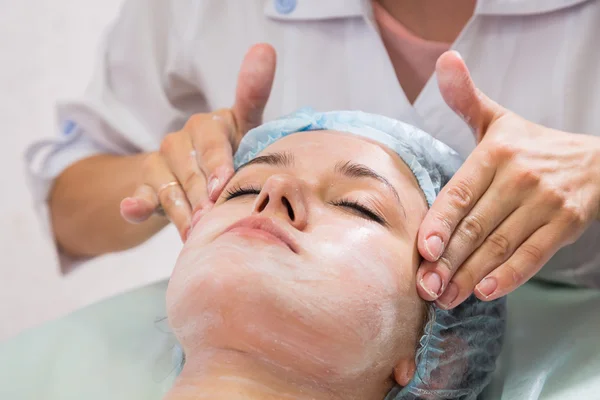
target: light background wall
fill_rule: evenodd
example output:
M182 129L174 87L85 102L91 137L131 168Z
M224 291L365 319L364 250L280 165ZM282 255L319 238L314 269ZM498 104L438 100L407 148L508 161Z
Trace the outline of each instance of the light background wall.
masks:
M23 151L32 140L53 135L55 131L54 104L57 99L76 96L83 91L91 75L101 37L117 15L122 0L3 0L0 16L0 278L0 341L16 334L21 331L112 295L168 276L175 259L178 239L174 229L168 228L145 245L128 252L96 259L65 277L60 274L52 244L43 230L33 210L31 197L25 182Z

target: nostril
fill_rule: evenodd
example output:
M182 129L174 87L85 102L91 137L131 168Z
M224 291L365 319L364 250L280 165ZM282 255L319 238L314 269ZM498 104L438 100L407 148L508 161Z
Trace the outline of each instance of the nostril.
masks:
M269 197L270 196L266 195L262 202L259 204L258 208L258 212L262 212L265 209L269 202Z
M290 203L287 199L288 198L283 197L282 200L282 202L287 209L288 215L291 221L294 221L295 217L295 215L292 207Z

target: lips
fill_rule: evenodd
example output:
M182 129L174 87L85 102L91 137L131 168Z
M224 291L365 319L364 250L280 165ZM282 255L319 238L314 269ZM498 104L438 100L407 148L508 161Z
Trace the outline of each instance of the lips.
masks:
M252 236L263 239L267 241L277 242L282 245L286 246L295 253L298 253L298 245L292 236L270 218L257 216L252 216L243 219L233 224L222 233L232 232Z

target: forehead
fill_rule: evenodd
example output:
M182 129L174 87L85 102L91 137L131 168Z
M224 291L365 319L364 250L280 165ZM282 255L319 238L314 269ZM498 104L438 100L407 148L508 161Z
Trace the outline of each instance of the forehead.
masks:
M337 163L350 161L363 164L389 179L399 181L405 184L409 183L418 187L416 179L410 170L397 154L379 143L349 133L327 130L322 130L296 133L285 137L272 144L263 151L262 155L271 153L284 152L292 154L298 167L315 170L325 168L330 168Z
M265 149L265 152L286 151L292 151L298 155L304 152L312 152L325 149L331 154L338 154L342 156L356 155L361 153L361 147L367 153L381 152L383 148L374 142L366 140L359 136L348 133L329 130L312 131L300 132L289 135L275 142Z

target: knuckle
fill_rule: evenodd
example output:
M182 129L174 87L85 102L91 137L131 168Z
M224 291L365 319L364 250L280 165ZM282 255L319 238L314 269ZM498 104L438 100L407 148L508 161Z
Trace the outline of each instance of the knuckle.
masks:
M482 222L480 217L476 215L469 215L463 219L457 228L457 232L468 241L476 243L480 243L483 239L485 232L484 226Z
M448 189L447 194L449 201L450 205L455 209L462 210L470 208L473 200L473 193L469 186L466 182L462 182L460 181Z
M199 150L200 154L205 156L209 156L216 153L223 151L227 142L223 137L220 130L219 130L208 133L207 132L205 137L199 145L197 150Z
M230 156L228 160L227 157L220 152L211 151L207 151L205 155L201 155L201 159L200 166L207 178L214 173L217 168L225 166L230 166L233 171L233 163Z
M504 264L505 274L510 278L510 282L509 289L519 285L523 282L523 278L524 278L523 274L520 270L520 269L516 267L511 263Z
M576 230L580 229L586 225L587 218L583 208L578 205L565 201L562 206L563 219L569 228Z
M188 130L189 129L197 129L204 122L206 118L205 114L198 113L191 116L186 123L184 129Z
M189 119L186 125L186 130L190 132L190 134L196 138L198 138L197 134L200 134L202 141L210 143L213 138L221 136L229 137L229 123L223 112L218 111L208 114L196 114ZM215 133L219 133L216 137Z
M517 187L524 189L534 187L540 184L542 178L540 173L525 166L518 166L514 178L515 184L516 182Z
M462 275L461 279L461 283L460 287L469 289L471 291L481 279L477 276L476 272L472 266L466 266L466 265L461 268L460 273Z
M214 146L213 145L212 146L210 141L206 141L208 142L205 142L197 148L198 156L201 163L201 164L205 165L210 162L211 158L214 156L215 150Z
M189 193L195 186L198 182L198 176L195 172L190 170L191 171L187 171L180 182L183 189L186 193Z
M228 140L226 137L226 133L220 127L212 130L209 132L203 132L201 140L194 140L194 146L198 154L199 158L202 162L209 160L216 155L232 152L230 147L228 150Z
M160 146L159 153L163 155L170 153L176 145L177 140L178 142L178 136L180 136L176 133L170 133L166 135L162 141Z
M451 223L446 216L442 213L438 212L434 212L434 220L442 226L443 231L448 233L448 236L454 229Z
M517 147L511 142L501 139L494 140L490 149L490 152L493 158L500 160L505 161L512 159L516 155L518 151Z
M569 229L574 230L578 230L584 227L589 219L589 216L584 207L576 201L573 201L569 196L569 189L564 189L556 185L547 184L544 188L542 196L544 202L560 212L560 221Z
M520 250L524 255L527 263L537 266L541 264L544 257L543 251L540 247L534 244L529 243L525 243L521 246Z
M184 203L184 198L179 188L172 187L165 190L161 193L160 202L164 209L167 214L172 214L179 211L182 207Z
M233 161L231 153L219 149L209 153L204 161L206 168L212 171L219 167L227 166L233 168Z
M487 241L489 245L491 253L495 259L499 259L503 260L507 259L510 254L511 248L510 242L508 238L504 234L496 232L487 237Z
M176 207L178 203L176 196L169 194L163 194L161 197L160 202L162 206L165 211L166 212L170 214Z
M564 209L567 201L567 199L564 192L557 187L550 185L546 185L543 189L543 194L542 194L544 202L555 208Z
M438 264L444 269L452 273L454 271L454 267L452 261L447 257L443 255L438 259Z
M488 147L485 147L480 150L479 155L479 162L482 168L487 169L491 169L492 167L493 169L496 164L496 158L493 150Z
M236 135L238 128L234 115L231 109L223 108L225 109L220 109L214 112L212 118L214 120L219 124L222 130L229 139L233 140Z

